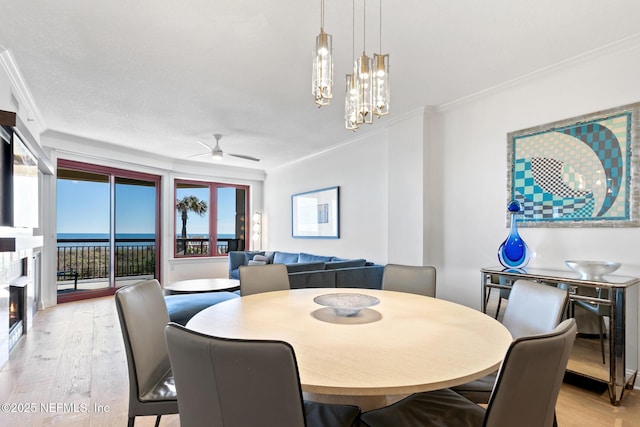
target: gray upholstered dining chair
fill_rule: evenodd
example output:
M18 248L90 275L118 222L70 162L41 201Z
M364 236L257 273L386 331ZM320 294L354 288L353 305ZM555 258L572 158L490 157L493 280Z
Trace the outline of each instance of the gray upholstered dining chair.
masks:
M475 426L498 427L508 426L529 427L551 427L555 422L555 406L577 330L575 320L571 318L564 321L549 333L529 336L516 339L509 347L498 374L497 380L486 410L482 407L449 389L414 394L390 406L364 413L361 418L364 425L370 427L409 426Z
M303 401L296 358L293 348L284 341L228 339L208 336L193 331L171 322L165 329L166 341L176 381L180 411L180 426L185 427L205 427L213 426L236 427L265 426L308 427L355 427L359 424L360 409L356 406L307 402Z
M566 310L568 299L568 292L555 287L521 279L513 284L508 303L504 313L502 322L509 331L514 339L530 335L550 332L559 324ZM458 393L477 403L487 403L494 386L497 372L477 380L451 388Z
M169 317L165 303L163 292L158 281L154 279L140 282L118 289L114 297L123 337L128 367L129 387L128 425L133 427L136 416L157 415L155 427L159 425L161 415L178 413L178 405L175 387L164 335L164 329L169 321Z
M268 264L262 265L241 266L239 269L240 291L240 296L245 296L265 292L290 289L289 277L286 265L282 264Z
M414 266L394 264L387 264L384 269L382 281L382 289L423 295L432 297L436 297L436 269L432 266Z

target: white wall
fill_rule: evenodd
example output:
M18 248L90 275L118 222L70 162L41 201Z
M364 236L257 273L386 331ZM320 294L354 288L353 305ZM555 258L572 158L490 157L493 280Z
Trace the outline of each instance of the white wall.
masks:
M358 139L342 147L307 160L300 161L269 172L264 184L263 249L339 256L347 258L363 258L378 263L386 263L387 259L388 178L387 163L387 134L383 132L364 139ZM293 238L291 231L291 195L298 193L339 185L340 199L340 239L309 239Z
M417 228L415 224L421 224L425 216L424 193L424 161L425 151L423 110L420 110L392 123L388 131L388 197L388 209L389 213L388 224L388 240L387 255L388 263L415 265L423 265L424 251L422 227Z
M507 133L513 131L640 101L640 82L637 71L640 67L640 42L633 44L619 45L599 54L578 60L464 101L441 108L442 130L442 145L444 152L444 266L438 270L438 296L476 307L480 306L480 267L498 265L495 251L506 236L505 213L507 198ZM640 277L640 262L638 246L640 228L520 228L521 236L535 253L529 265L535 267L565 269L564 259L587 259L620 261L623 265L616 274ZM638 336L638 290L632 290L627 307L628 349L635 352Z
M640 82L636 71L640 66L640 43L635 46L623 46L591 58L586 58L488 93L442 109L444 162L445 268L447 288L443 289L443 297L462 298L462 302L479 307L480 297L478 286L480 279L478 268L497 264L496 249L506 236L505 213L507 198L507 143L506 136L508 132L640 101ZM565 259L596 259L621 261L623 265L618 274L640 276L640 262L636 243L640 237L640 228L521 228L521 235L535 253L529 265L537 267L564 268Z

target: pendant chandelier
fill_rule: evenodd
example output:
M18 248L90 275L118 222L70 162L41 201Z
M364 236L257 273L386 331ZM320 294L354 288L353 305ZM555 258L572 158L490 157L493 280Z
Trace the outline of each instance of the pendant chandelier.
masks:
M389 55L380 53L378 54L374 53L374 57L373 61L375 69L373 88L374 112L378 118L389 113L390 101L389 59ZM379 17L380 21L379 30L379 48L382 53L382 0L380 0L380 8Z
M345 82L345 129L354 131L362 124L372 124L374 115L378 117L388 114L390 101L389 78L389 54L374 54L373 61L366 53L366 0L363 0L363 50L362 55L354 59L354 69L353 74L347 74ZM380 51L382 51L382 6L380 1ZM355 40L355 0L353 0L353 29L352 36ZM352 56L355 56L355 41L353 41Z
M324 0L321 0L321 22L320 33L316 38L316 46L314 54L312 84L312 91L316 104L321 107L325 105L329 105L332 97L333 75L332 48L332 36L324 32Z

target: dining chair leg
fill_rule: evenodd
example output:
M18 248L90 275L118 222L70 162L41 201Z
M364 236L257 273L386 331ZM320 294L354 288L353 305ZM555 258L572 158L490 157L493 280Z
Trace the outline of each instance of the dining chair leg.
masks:
M130 417L128 418L128 422L127 426L130 427L134 427L135 419L135 417Z
M156 419L155 426L155 427L159 427L161 416L162 415L158 415Z

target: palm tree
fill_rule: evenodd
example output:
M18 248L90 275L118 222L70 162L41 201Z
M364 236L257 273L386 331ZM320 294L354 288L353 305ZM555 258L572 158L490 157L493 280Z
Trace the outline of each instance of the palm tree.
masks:
M197 196L192 195L183 197L182 199L176 201L176 209L181 213L182 223L182 229L181 234L183 245L185 244L187 237L187 231L186 227L188 216L188 212L191 211L201 216L203 216L207 211L208 206L206 201L200 201ZM182 248L186 251L186 247Z

